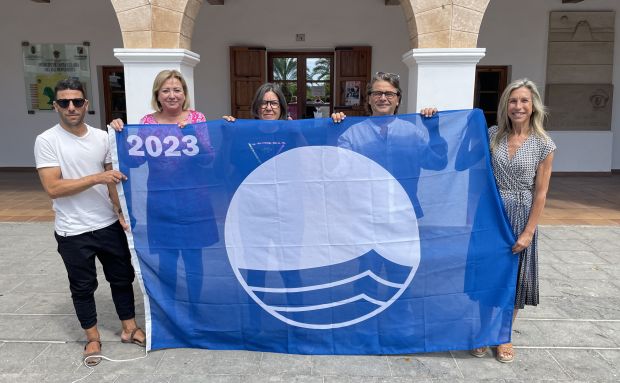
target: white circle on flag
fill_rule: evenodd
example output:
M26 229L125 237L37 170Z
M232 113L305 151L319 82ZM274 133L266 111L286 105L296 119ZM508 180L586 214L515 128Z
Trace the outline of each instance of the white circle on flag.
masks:
M412 281L420 261L420 242L417 221L412 203L403 187L387 170L365 156L349 150L330 146L309 146L289 150L265 162L246 177L235 193L228 208L225 225L226 250L232 267L239 282L256 303L272 315L288 324L305 328L322 329L344 327L363 321L380 313L396 301ZM376 269L360 269L345 278L330 280L326 271L325 280L319 281L314 277L306 282L303 277L307 273L320 274L332 267L351 263L371 253L384 265ZM373 297L362 291L352 291L349 298L333 301L329 299L335 289L352 288L363 278L380 287L374 290L389 291L389 296ZM251 272L274 275L292 273L297 276L294 286L289 286L280 278L277 285L269 285L274 278L258 279L259 283L245 279ZM335 322L328 319L339 310L348 310L361 301L366 309L354 317ZM292 294L303 301L303 294L312 294L313 299L324 295L326 300L306 305L297 303L287 305L286 294ZM312 319L325 313L321 321L303 319L304 314L313 312ZM398 270L398 276L389 275L389 270ZM265 296L280 303L267 302Z

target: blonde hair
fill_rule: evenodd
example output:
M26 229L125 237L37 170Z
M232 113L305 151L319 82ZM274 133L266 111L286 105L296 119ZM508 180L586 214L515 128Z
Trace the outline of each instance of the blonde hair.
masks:
M514 81L508 85L502 94L499 104L497 117L498 127L497 133L490 143L490 148L493 152L501 141L509 135L513 130L512 123L508 115L508 106L510 95L514 90L525 87L530 90L532 98L532 114L530 117L530 128L533 134L546 140L550 138L544 128L544 123L547 116L547 112L535 83L526 78Z
M185 96L185 99L182 107L183 111L189 109L190 101L188 93L187 85L182 75L179 71L175 70L163 70L157 74L153 83L152 94L151 106L155 111L162 112L162 107L158 100L158 93L159 91L167 80L175 78L182 84L183 91Z

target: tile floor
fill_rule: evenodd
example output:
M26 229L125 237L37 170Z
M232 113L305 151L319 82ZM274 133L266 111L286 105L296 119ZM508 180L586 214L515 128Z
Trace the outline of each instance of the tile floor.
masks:
M54 213L51 207L51 201L43 190L36 171L0 171L0 222L31 222L38 221L45 222L54 220Z
M584 225L607 226L620 226L620 173L609 176L552 176L551 184L546 206L540 223L546 225ZM43 191L36 172L32 171L0 171L0 222L39 222L53 221L54 215L51 206L51 201Z
M550 188L545 209L540 223L547 225L582 225L615 226L620 225L620 174L614 174L610 176L558 176L552 177Z

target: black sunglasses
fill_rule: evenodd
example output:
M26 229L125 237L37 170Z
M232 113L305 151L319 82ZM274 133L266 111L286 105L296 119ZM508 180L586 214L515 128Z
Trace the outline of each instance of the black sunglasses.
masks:
M73 99L59 99L55 101L58 106L64 109L69 107L69 105L72 101L74 107L78 108L82 107L85 103L87 99L81 98L75 98Z

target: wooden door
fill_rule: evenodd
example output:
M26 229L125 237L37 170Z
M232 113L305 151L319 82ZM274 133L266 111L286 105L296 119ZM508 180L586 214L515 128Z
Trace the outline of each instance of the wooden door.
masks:
M251 114L251 106L254 95L257 90L266 80L266 49L263 47L230 47L230 79L231 101L231 115L238 118L249 119L253 118Z
M105 117L104 123L106 124L117 118L122 119L127 124L126 100L125 97L124 72L124 66L102 66L102 79L104 95Z
M497 125L497 114L500 98L507 84L508 70L508 66L477 66L476 71L476 77L474 97L474 107L482 109L484 113L488 126Z
M335 51L335 101L334 112L343 112L348 115L357 116L362 116L367 115L366 109L367 99L366 89L371 77L371 62L372 48L368 46L357 46L355 47L337 47Z

